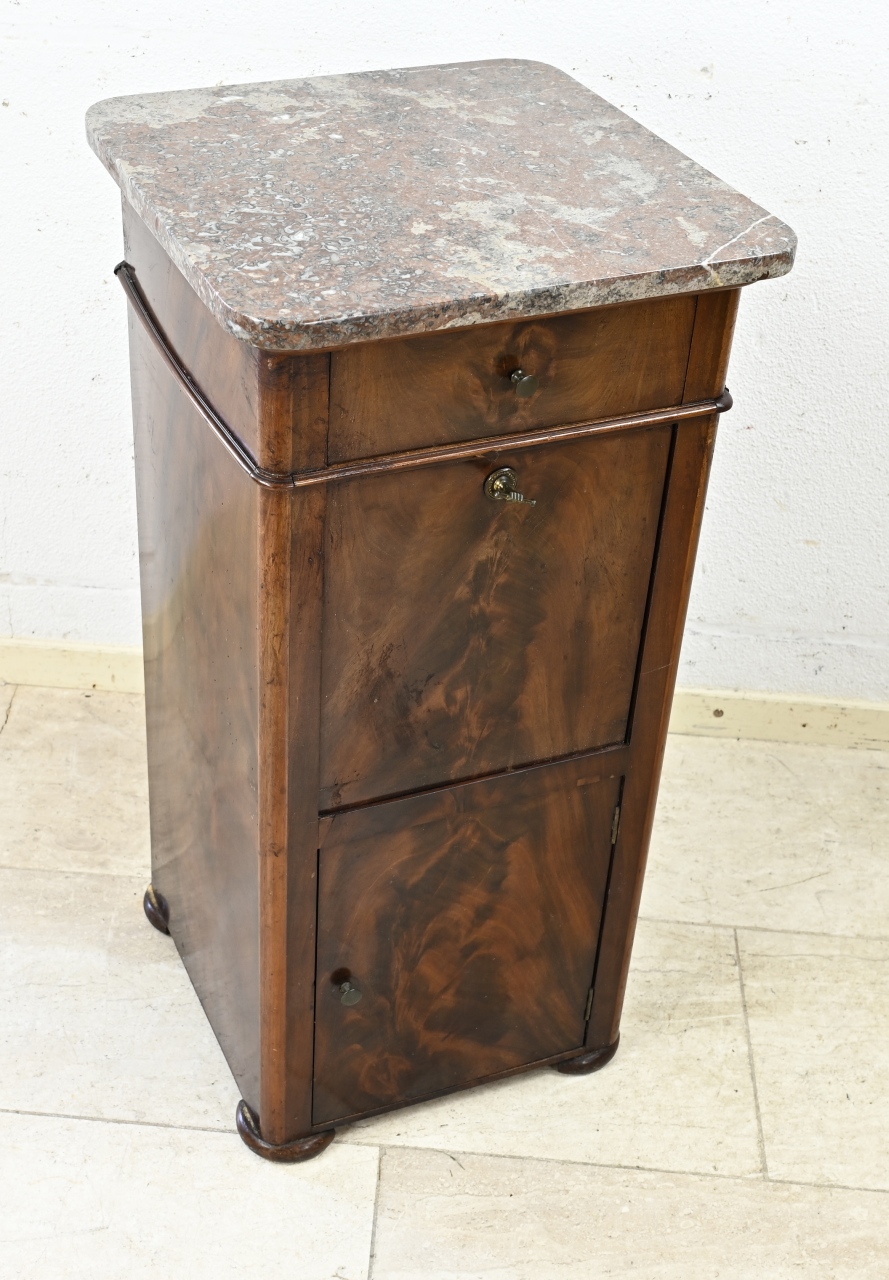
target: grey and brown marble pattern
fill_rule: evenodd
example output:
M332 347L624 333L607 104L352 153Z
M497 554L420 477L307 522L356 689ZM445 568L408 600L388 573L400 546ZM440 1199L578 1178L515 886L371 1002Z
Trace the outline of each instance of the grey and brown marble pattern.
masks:
M567 75L542 63L500 60L124 97L97 103L86 116L89 141L126 196L225 329L266 349L309 349L750 282L790 270L796 238L788 227Z

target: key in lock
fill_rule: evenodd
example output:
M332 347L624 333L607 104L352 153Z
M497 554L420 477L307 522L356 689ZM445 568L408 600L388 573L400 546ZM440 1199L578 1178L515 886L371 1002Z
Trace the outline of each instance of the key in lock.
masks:
M504 467L496 470L487 477L484 486L485 496L494 501L503 501L536 505L536 500L527 498L517 488L518 478L516 473L511 467Z

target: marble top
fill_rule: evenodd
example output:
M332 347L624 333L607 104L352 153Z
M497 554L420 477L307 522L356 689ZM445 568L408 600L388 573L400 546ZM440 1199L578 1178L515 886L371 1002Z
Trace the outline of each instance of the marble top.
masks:
M543 63L497 60L122 97L101 101L87 112L87 138L130 202L222 325L238 337L265 348L302 350L747 283L789 272L797 242L790 228L566 74Z

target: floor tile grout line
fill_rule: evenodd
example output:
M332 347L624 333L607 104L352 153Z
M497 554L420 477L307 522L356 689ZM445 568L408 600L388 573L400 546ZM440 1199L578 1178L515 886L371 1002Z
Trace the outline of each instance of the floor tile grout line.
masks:
M748 1060L757 1125L758 1141L763 1179L769 1181L770 1177L765 1143L758 1089L749 1017L739 941L737 928L733 934L739 986L748 1054Z
M69 867L47 867L14 865L0 862L0 872L8 870L12 872L91 877L103 877L126 880L141 880L146 887L151 877L150 866L146 865L144 869L138 872L128 872L97 870L95 871Z
M436 1154L452 1158L462 1156L496 1160L511 1160L523 1163L565 1165L577 1168L604 1170L615 1170L633 1173L648 1173L683 1178L700 1178L734 1182L745 1185L791 1186L816 1190L862 1192L889 1197L889 1188L878 1188L855 1185L771 1177L767 1180L756 1176L672 1169L665 1167L604 1163L547 1157L508 1154L395 1144L387 1147L375 1142L356 1142L343 1139L343 1145L362 1146L377 1146L386 1152L407 1151L423 1154Z
M381 1190L382 1162L385 1149L382 1145L377 1148L377 1171L369 1255L367 1280L373 1280L373 1273L375 1260L377 1225Z
M237 1132L234 1123L229 1127L219 1128L207 1126L154 1122L146 1120L136 1120L119 1117L110 1117L72 1113L60 1113L17 1108L0 1107L0 1115L14 1115L39 1118L80 1121L90 1123L109 1124L189 1132L225 1134Z
M812 930L799 930L757 925L735 925L724 922L693 921L652 916L639 913L638 920L647 923L693 928L708 929L738 932L768 933L802 937L809 937L841 941L889 942L889 935L831 933Z
M597 1162L538 1156L519 1156L508 1153L465 1150L399 1144L388 1146L372 1139L360 1141L343 1136L337 1146L376 1147L378 1151L378 1169L371 1246L371 1262L375 1246L377 1213L381 1184L382 1155L391 1151L409 1151L449 1156L465 1156L496 1160L519 1160L524 1163L566 1165L576 1168L623 1171L633 1173L650 1173L681 1178L708 1178L751 1185L766 1182L762 1178L710 1171L671 1169L667 1167ZM182 1125L121 1118L0 1107L0 1115L6 1115L169 1130L176 1132L210 1133L224 1136L236 1134L236 1128L216 1128L208 1126ZM767 1183L820 1190L839 1190L889 1196L889 1188L879 1188L769 1176ZM367 1280L373 1280L370 1271Z
M8 723L15 698L18 691L18 686L14 685L12 688L12 692L9 703L6 710L2 725L0 725L0 734L2 734Z

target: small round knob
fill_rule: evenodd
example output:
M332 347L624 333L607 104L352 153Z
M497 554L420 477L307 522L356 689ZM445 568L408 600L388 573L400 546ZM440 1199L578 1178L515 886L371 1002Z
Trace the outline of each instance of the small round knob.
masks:
M357 1004L362 998L362 992L358 989L347 979L339 985L339 998L341 1003L346 1006L352 1006Z
M536 375L530 374L521 369L517 369L511 373L510 380L514 388L516 395L523 398L529 397L536 393L539 388L539 380Z

